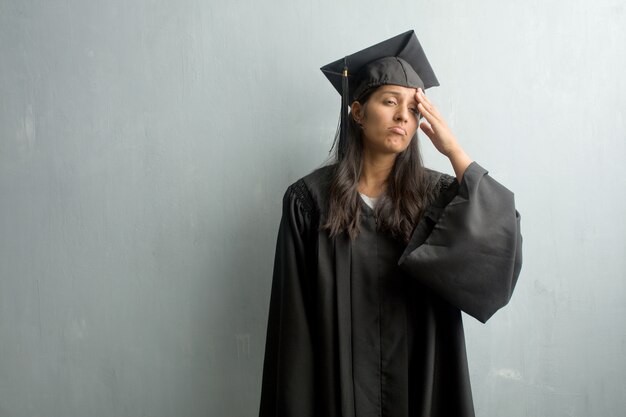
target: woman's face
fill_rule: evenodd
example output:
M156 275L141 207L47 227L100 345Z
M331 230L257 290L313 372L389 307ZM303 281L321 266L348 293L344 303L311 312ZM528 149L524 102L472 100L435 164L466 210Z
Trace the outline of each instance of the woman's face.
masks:
M418 116L417 102L415 98L416 89L393 85L384 85L377 88L364 105L355 101L352 106L353 117L362 127L364 147L369 152L389 154L398 154L406 149L415 133L419 123Z

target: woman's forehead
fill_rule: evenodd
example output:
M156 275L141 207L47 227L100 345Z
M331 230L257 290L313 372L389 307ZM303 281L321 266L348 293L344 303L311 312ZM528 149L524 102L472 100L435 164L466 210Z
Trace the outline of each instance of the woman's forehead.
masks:
M382 85L377 89L376 93L385 94L390 94L403 97L414 98L415 94L418 90L416 88L412 88L396 85Z

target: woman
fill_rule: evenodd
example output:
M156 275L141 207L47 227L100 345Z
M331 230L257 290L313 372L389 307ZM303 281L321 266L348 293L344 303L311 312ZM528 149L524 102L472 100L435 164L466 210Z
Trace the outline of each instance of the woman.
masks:
M433 104L424 96L423 89L439 84L412 30L321 68L342 96L342 117L334 163L317 170L289 186L283 200L283 213L277 243L267 335L260 416L306 417L311 416L374 417L442 416L459 417L474 415L461 316L461 310L484 322L509 300L521 268L521 236L512 193L492 179L482 167L468 157ZM450 161L456 178L422 167L416 135L418 126Z

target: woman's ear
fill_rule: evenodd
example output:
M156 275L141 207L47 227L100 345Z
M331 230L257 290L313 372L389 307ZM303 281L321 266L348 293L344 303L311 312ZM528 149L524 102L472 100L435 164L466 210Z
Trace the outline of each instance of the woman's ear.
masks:
M358 101L354 101L351 106L351 111L353 119L358 123L356 124L361 124L363 120L363 107Z

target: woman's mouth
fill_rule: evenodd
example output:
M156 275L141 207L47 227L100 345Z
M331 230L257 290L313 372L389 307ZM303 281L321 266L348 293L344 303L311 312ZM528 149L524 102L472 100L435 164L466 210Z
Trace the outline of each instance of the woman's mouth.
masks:
M395 127L391 127L388 129L394 133L404 136L406 136L406 132L404 128L397 126L393 126Z

